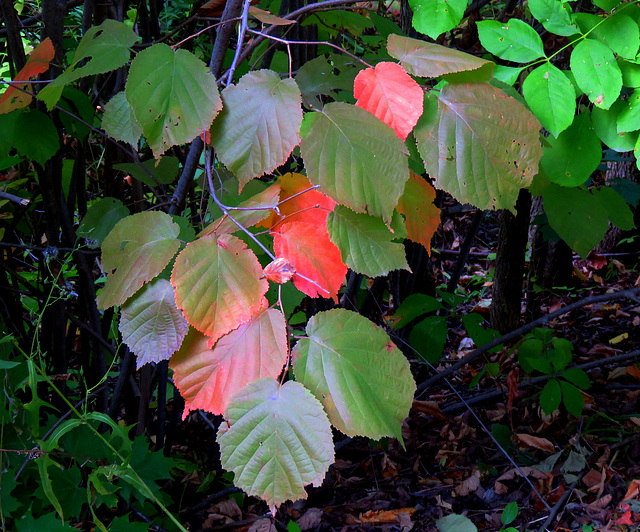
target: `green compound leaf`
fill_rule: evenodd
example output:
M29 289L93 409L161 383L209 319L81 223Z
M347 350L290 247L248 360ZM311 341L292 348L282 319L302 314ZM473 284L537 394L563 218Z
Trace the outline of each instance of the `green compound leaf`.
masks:
M262 277L262 268L255 254L239 239L231 235L222 235L217 239L213 236L204 237L188 244L177 257L171 277L171 282L175 289L177 306L182 309L189 323L203 333L210 337L209 342L210 347L222 336L248 321L263 308L267 306L264 296L268 289L268 281Z
M447 191L463 203L470 203L482 209L513 208L520 189L528 187L537 171L542 151L539 138L540 123L523 105L500 90L487 84L448 85L441 90L439 98L427 94L425 102L425 111L414 131L420 153L430 176L435 179L437 188Z
M584 397L581 391L571 383L561 380L559 382L562 394L562 400L568 412L578 417L581 416L584 403Z
M281 386L276 380L265 378L250 384L232 398L226 411L226 423L222 424L218 433L222 466L235 474L234 483L249 495L259 497L265 500L274 514L277 506L288 500L306 499L305 485L321 486L328 468L335 458L331 428L326 415L317 399L299 383L290 380Z
M100 247L105 238L113 228L120 220L129 215L129 211L119 199L109 197L105 197L98 200L89 207L77 230L77 235L86 239L88 247L92 249Z
M564 36L570 36L579 32L572 20L571 15L571 9L564 3L560 0L528 0L528 6L532 14L549 32Z
M549 147L544 146L544 155L540 162L548 178L557 184L569 187L583 184L597 168L602 158L602 151L600 141L593 128L588 111L575 117L573 123L555 139L548 138Z
M631 60L635 60L640 46L640 30L637 23L629 16L623 13L617 13L606 18L591 32L590 37L594 37L606 45L617 55L623 58Z
M121 91L111 98L111 99L105 106L102 121L102 127L108 135L115 139L128 143L136 148L143 132L142 127L135 117L133 110L126 99L125 92Z
M238 176L241 189L249 180L270 172L284 163L299 142L299 132L302 119L301 94L295 81L289 78L282 80L276 72L269 70L260 70L244 75L237 85L225 88L222 93L224 108L213 124L211 130L211 143L215 148L218 156L231 172Z
M625 132L618 129L620 121L626 128L637 126L627 119L633 117L627 113L627 118L624 122L620 118L623 113L629 109L627 101L618 100L607 110L598 108L594 108L592 114L593 126L596 134L605 145L614 151L625 152L633 150L638 139L638 133L633 130ZM640 124L635 128L640 130Z
M135 214L119 221L105 239L102 246L102 267L107 272L107 282L97 298L98 308L103 309L122 304L146 283L158 275L169 263L180 247L180 242L177 238L179 231L179 227L168 214L155 211Z
M48 109L51 110L60 97L64 86L83 77L113 71L125 65L130 60L130 48L139 38L132 29L124 23L113 20L107 18L102 24L89 28L78 45L72 61L68 69L50 83L38 94L38 98L46 103ZM87 58L87 62L78 67Z
M591 382L588 375L584 370L577 368L571 368L566 370L562 373L562 377L567 380L579 388L585 390L591 387Z
M526 63L544 56L544 52L542 40L536 31L526 23L518 19L511 19L506 23L490 20L482 21L477 23L479 36L481 43L485 49L494 55L503 59L521 63Z
M325 105L322 112L307 113L304 118L301 132L302 138L301 149L310 182L321 187L321 191L339 203L347 206L359 213L367 212L373 216L382 217L386 223L390 223L392 215L409 177L408 163L403 142L398 138L393 130L366 110L344 103L332 103Z
M523 94L531 110L540 121L543 127L556 137L572 123L576 108L576 95L572 83L562 71L550 63L546 63L532 71L526 78L522 87Z
M577 84L595 105L607 110L616 100L621 92L622 82L622 75L620 69L610 48L596 40L584 39L572 50L570 61L571 70L575 77Z
M389 271L401 269L409 270L403 244L392 242L395 237L380 218L376 218L368 215L355 213L346 207L338 205L328 215L327 223L330 239L340 250L342 259L347 266L356 272L372 277L385 276Z
M540 395L540 407L546 415L549 415L559 408L562 397L561 387L559 381L555 379L551 379L545 385Z
M174 52L167 44L158 43L140 52L132 61L125 89L126 97L156 158L172 146L188 142L207 130L222 106L215 79L204 63L188 51L180 49Z
M416 76L433 78L448 74L464 72L476 72L484 78L476 81L489 81L493 75L494 63L454 49L423 41L393 34L388 36L387 48L388 54L400 61L402 66L408 73Z
M423 33L435 40L439 35L456 27L463 17L467 4L467 0L409 0L409 4L413 12L412 25L418 32Z
M137 369L149 362L158 362L169 359L174 352L179 349L188 331L188 322L176 305L174 290L169 281L162 279L156 279L146 285L122 306L119 328L124 342L137 357Z
M416 386L411 374L408 361L383 330L364 317L345 309L336 309L319 313L309 320L306 329L308 338L300 339L293 350L295 378L309 389L323 404L333 425L349 436L361 435L376 439L387 436L395 437L402 442L401 425L409 412Z
M622 109L621 109L616 121L617 127L617 132L620 133L630 132L640 130L640 89L635 89L633 93L626 102L624 102Z

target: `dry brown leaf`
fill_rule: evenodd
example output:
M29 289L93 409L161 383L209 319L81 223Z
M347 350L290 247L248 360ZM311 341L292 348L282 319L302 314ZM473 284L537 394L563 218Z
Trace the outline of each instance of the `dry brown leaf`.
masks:
M638 498L638 496L640 493L640 480L634 478L631 482L623 499L624 501Z
M555 451L553 444L547 439L534 436L527 434L521 433L515 435L521 444L526 447L534 448L553 454Z
M521 472L528 477L533 477L534 479L538 479L543 480L547 478L547 475L541 471L532 467L522 466L518 470L514 468L509 470L500 476L497 480L500 481L507 480L511 480L518 476L518 477L522 476Z
M277 529L273 520L269 518L263 518L259 519L252 524L248 530L248 532L277 532Z
M384 453L381 461L382 475L385 478L389 478L398 476L398 469L396 463L391 460L386 453Z
M626 368L626 373L631 376L639 380L640 380L640 369L635 365L633 365Z
M371 510L360 515L360 521L363 523L394 523L398 522L398 514L405 514L411 516L417 509L410 507L408 508L403 508L391 510L375 511Z
M303 532L313 529L318 526L322 522L323 510L319 508L310 508L295 522L300 528Z
M480 470L475 470L472 475L456 486L455 491L458 496L465 496L476 491L480 486Z
M590 506L592 506L598 508L603 509L608 507L612 499L612 495L611 494L607 494L593 502Z
M233 518L242 516L242 511L238 505L235 499L229 498L219 502L216 506L219 513Z
M443 414L437 402L433 401L424 401L414 400L413 403L412 408L414 411L424 413L432 416L440 421L447 422L448 420L447 416Z

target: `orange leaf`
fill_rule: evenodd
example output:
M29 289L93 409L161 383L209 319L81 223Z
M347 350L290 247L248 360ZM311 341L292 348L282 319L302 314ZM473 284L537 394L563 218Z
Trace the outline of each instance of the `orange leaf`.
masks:
M16 76L14 81L27 81L48 70L50 61L54 58L55 52L51 39L46 37L31 53L25 65ZM27 83L21 85L8 87L0 100L0 114L8 113L14 110L20 109L28 106L32 100L32 96L17 89L19 88L31 91L31 85Z
M285 258L278 258L266 266L263 271L264 276L271 281L279 284L283 284L289 281L296 274L295 269L291 263Z
M535 448L546 452L553 453L556 451L553 445L548 439L534 436L524 433L516 434L517 439L523 446L528 447Z
M440 209L433 204L436 193L435 189L423 178L411 171L410 177L405 186L405 190L398 203L397 210L405 216L405 223L407 230L407 238L424 246L430 255L431 249L431 240L440 223Z
M326 226L305 222L287 222L278 226L274 233L274 248L276 257L288 259L298 273L313 280L318 286L296 275L292 278L294 285L302 292L311 297L332 297L337 303L337 295L347 271L347 267L342 261L340 251L330 240Z
M406 514L410 516L417 510L411 507L403 508L391 510L381 510L377 511L371 510L360 515L360 519L362 523L393 523L398 521L398 516L401 514Z
M424 96L421 88L405 71L399 64L388 62L380 62L373 68L362 70L356 77L354 83L354 95L357 100L356 105L370 112L393 129L403 141L413 129L423 112L423 102Z

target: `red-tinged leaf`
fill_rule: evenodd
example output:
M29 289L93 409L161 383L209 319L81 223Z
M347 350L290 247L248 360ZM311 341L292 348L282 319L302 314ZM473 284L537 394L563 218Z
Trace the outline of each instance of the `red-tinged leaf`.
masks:
M264 24L281 26L286 25L291 25L296 23L296 20L291 20L282 18L274 15L270 11L263 10L254 6L249 6L249 14Z
M14 81L26 81L31 80L38 75L47 71L51 60L53 59L55 52L52 42L50 38L46 38L32 51L25 65L15 77ZM2 114L26 107L31 103L32 96L21 91L17 87L32 92L30 84L23 84L18 86L9 86L0 99L0 114Z
M399 138L405 140L416 124L423 111L423 92L419 85L410 77L399 64L388 62L380 62L373 68L368 68L360 72L354 80L354 95L357 100L356 105L370 112L389 126L393 128Z
M215 414L223 414L232 396L250 383L265 377L277 378L286 362L287 354L287 338L285 321L281 311L270 309L259 314L249 321L228 334L220 338L212 349L208 347L209 338L192 328L179 351L171 358L170 365L174 372L174 380L185 401L185 416L191 410L202 409Z
M303 293L311 297L331 297L337 301L337 295L347 271L347 267L342 261L340 251L330 240L326 226L319 226L313 223L301 222L287 222L278 226L274 233L274 248L277 258L286 258L291 262L297 273L311 279L323 289L297 275L293 276L293 284Z
M333 209L336 204L334 200L324 194L320 190L310 188L313 186L304 175L296 173L287 173L279 178L280 190L279 215L274 212L258 225L270 229L279 222L303 221L324 226L328 215Z
M405 190L397 206L397 210L405 216L405 223L407 230L407 238L424 246L430 255L431 249L431 240L440 223L440 209L433 204L436 193L435 189L423 178L412 172L410 178L406 185Z
M263 273L266 278L271 281L279 284L283 284L289 281L296 273L295 269L291 263L285 258L280 258L273 261L264 268Z
M267 279L261 279L262 269L254 253L239 239L231 235L223 235L218 238L210 236L197 240L187 245L176 259L171 278L171 282L176 292L176 304L184 313L189 323L209 337L210 347L221 337L248 321L268 304L264 295L268 289Z

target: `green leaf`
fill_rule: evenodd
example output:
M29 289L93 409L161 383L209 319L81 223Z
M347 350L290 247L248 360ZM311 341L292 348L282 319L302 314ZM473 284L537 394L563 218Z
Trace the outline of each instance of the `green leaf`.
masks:
M440 302L435 298L425 294L415 293L408 296L398 307L392 318L392 327L397 330L403 327L415 319L425 314L444 308Z
M10 517L12 512L13 512L20 507L19 501L11 493L17 485L17 481L15 479L15 474L10 469L1 473L0 474L0 507L5 518Z
M488 324L483 316L477 313L473 312L462 316L463 325L476 346L481 347L499 337L502 335L496 330L488 327ZM487 351L490 353L495 353L503 349L502 344L501 344Z
M247 73L235 86L231 85L223 90L222 95L224 106L223 110L213 123L211 130L211 143L216 150L216 154L229 170L238 176L241 188L250 180L272 171L285 162L299 141L299 132L302 119L301 94L294 80L289 78L282 79L276 72L269 70L260 70Z
M516 518L519 512L518 504L515 500L506 505L501 515L501 521L503 525L508 525L513 522Z
M622 85L622 75L612 51L605 45L596 40L584 39L572 50L570 61L571 69L578 85L595 105L604 109L609 109L619 96Z
M546 415L549 415L559 408L562 397L561 387L559 381L555 379L550 379L545 385L540 395L540 407Z
M391 435L402 441L401 426L409 412L416 386L407 360L384 331L362 316L344 309L335 309L330 311L318 313L309 320L306 329L308 337L300 339L293 350L295 378L307 387L323 404L333 425L339 430L350 436L361 435L376 439Z
M478 32L481 43L486 50L502 59L522 63L527 63L545 56L542 41L537 32L528 24L518 19L510 19L507 23L491 20L482 21L477 23Z
M56 154L60 147L58 132L50 117L38 110L21 110L1 116L10 120L8 129L1 133L8 141L10 146L15 147L19 154L33 160L42 166Z
M564 36L570 36L579 32L573 23L571 16L571 8L565 3L560 0L528 0L528 6L532 14L549 32Z
M75 117L63 112L59 113L59 117L67 134L79 140L83 140L88 136L91 131L89 125L94 125L95 112L95 108L88 96L76 88L67 86L63 91L61 100L58 103L58 107L68 111L80 119L79 121Z
M356 272L372 277L385 276L391 271L401 269L409 270L405 255L404 244L391 242L395 237L380 218L376 218L368 215L355 213L346 207L338 205L328 214L327 225L330 239L340 250L342 259L347 266Z
M182 313L176 306L174 290L169 281L162 279L154 279L126 302L122 308L119 327L124 342L137 357L137 369L147 363L167 360L180 346L188 330L188 324Z
M126 97L156 158L172 146L188 142L208 129L221 108L222 104L214 77L204 63L188 51L181 49L174 51L166 44L158 43L138 53L132 62L125 89Z
M553 182L568 187L582 185L598 167L602 157L602 150L600 142L591 124L589 113L585 112L575 117L574 121L566 130L559 134L557 139L547 138L549 146L544 146L544 154L540 163L548 178Z
M433 78L448 74L464 72L475 72L482 78L476 81L489 81L493 74L494 63L451 48L431 43L398 35L389 35L387 45L387 50L390 55L401 62L402 67L410 74L417 76Z
M465 516L456 514L451 514L442 518L441 518L436 521L436 526L440 532L477 532L477 528L470 519Z
M624 102L616 121L617 129L618 134L640 130L640 89L635 89L633 93L626 102Z
M640 86L640 64L633 62L626 61L621 58L617 58L617 63L622 75L622 80L623 86L635 88Z
M635 60L640 46L640 30L637 23L629 16L623 13L617 13L613 15L605 18L601 23L596 26L590 34L590 37L594 37L606 45L617 55L623 58L631 60Z
M467 0L409 0L409 5L413 11L412 24L417 31L425 34L435 40L439 35L456 27L462 19L467 5Z
M125 65L130 60L130 47L138 40L138 36L128 25L108 18L102 24L89 28L78 45L70 66L59 76L50 83L38 94L38 98L46 103L48 109L51 110L58 100L65 85L83 77L113 71Z
M343 90L348 91L353 91L353 78L349 79L336 73L343 70L337 65L336 56L332 54L328 54L327 56L323 55L306 62L302 65L296 74L295 80L299 88L306 106L315 109L322 109L324 103L318 96L330 96L335 99L337 91ZM356 73L359 68L352 67L351 69Z
M624 198L612 187L603 186L593 192L594 197L602 204L607 213L608 220L621 230L632 230L635 226L633 213Z
M494 79L502 82L507 85L512 86L517 82L520 75L524 69L524 67L518 67L520 68L506 66L502 65L496 65L494 72Z
M139 164L133 163L122 163L114 164L113 168L129 174L141 182L149 186L156 186L159 184L170 184L177 178L179 171L179 158L172 156L164 156L157 159L150 159Z
M107 273L107 284L97 296L98 307L102 309L121 305L146 283L161 273L174 256L180 246L180 241L176 238L179 232L179 227L168 214L155 211L150 211L129 216L119 221L105 239L102 246L102 267Z
M425 99L425 110L414 131L420 153L430 176L436 180L436 186L450 193L462 203L470 203L482 209L513 208L520 189L528 187L538 170L538 163L542 153L539 137L540 124L536 118L521 104L498 89L486 84L464 84L460 85L448 85L441 90L439 98L429 95Z
M562 392L562 401L567 409L568 412L578 417L582 416L582 411L584 404L584 397L581 391L571 383L562 380L558 382Z
M309 179L313 184L321 186L321 191L339 203L347 206L358 213L368 212L372 216L382 217L387 224L391 221L392 215L409 177L407 158L404 153L404 145L392 129L366 110L344 103L331 103L324 106L323 112L307 113L304 118L301 133L302 138L301 149Z
M612 10L620 4L622 0L592 0L594 5L595 5L605 11L610 11Z
M128 143L136 148L143 132L142 127L136 118L134 112L126 98L124 91L121 91L111 98L104 108L104 114L102 120L102 127L108 135L118 140Z
M620 152L625 152L633 150L638 139L638 133L634 131L630 132L621 132L617 129L621 114L626 108L626 102L622 100L618 100L607 110L594 108L592 112L592 117L594 129L597 135L610 149Z
M23 518L15 521L16 532L77 532L77 529L69 525L64 525L56 515L54 512L36 518L31 515L31 512L27 512Z
M591 385L590 379L587 373L581 369L577 368L571 368L566 370L562 373L562 377L567 380L579 388L583 390L589 389Z
M572 83L560 69L548 62L543 65L531 71L524 81L522 88L523 94L531 110L540 121L543 127L556 137L572 123L576 108L576 95Z
M98 200L89 207L77 230L77 235L86 239L88 247L95 249L101 246L103 241L116 224L122 219L129 215L129 211L119 199L108 197L103 197Z
M444 316L428 316L414 326L411 330L409 337L409 342L412 348L416 350L422 358L432 364L436 364L442 355L448 332L447 321Z
M275 379L261 379L249 385L234 396L226 411L226 422L221 425L218 434L222 467L235 473L234 483L249 495L264 499L274 514L276 507L286 501L306 498L305 485L320 486L330 465L334 459L334 449L331 428L326 415L317 399L299 383L290 381L281 386Z

